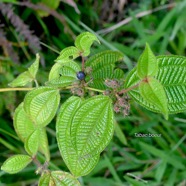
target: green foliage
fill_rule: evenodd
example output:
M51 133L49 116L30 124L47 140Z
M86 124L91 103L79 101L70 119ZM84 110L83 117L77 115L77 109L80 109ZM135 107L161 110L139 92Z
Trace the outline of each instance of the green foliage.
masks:
M157 56L157 60L159 68L157 75L155 77L163 86L164 89L167 97L168 110L169 114L177 113L179 112L183 112L185 109L186 98L185 89L186 85L185 81L186 73L186 58L184 57L179 56L175 56L169 55L171 56ZM161 110L157 106L147 102L139 93L139 91L137 88L132 90L129 93L131 97L141 105L150 110L161 113ZM128 75L126 79L126 82L125 87L127 88L139 83L140 79L137 75L137 71L135 67ZM183 96L178 96L181 95Z
M100 43L97 37L93 34L89 32L85 32L83 33L82 33L78 36L77 37L75 41L75 45L79 50L81 55L84 56L88 56L90 53L90 48L94 41L98 41L96 42Z
M1 170L3 170L9 173L10 174L14 174L20 171L26 167L32 160L30 156L26 155L15 155L11 157L6 160L1 167Z
M114 111L122 113L125 117L130 109L130 105L128 95L146 108L153 111L163 113L168 120L168 114L173 113L171 109L174 105L174 112L178 112L186 110L185 103L185 73L186 61L184 57L178 56L154 56L148 44L138 61L137 67L130 71L125 81L123 70L119 68L118 62L123 59L123 53L116 51L104 51L96 54L87 59L86 58L90 53L90 48L94 41L100 42L94 33L84 32L77 37L75 41L75 45L62 50L54 65L50 71L48 81L42 83L46 86L39 86L36 79L36 75L39 65L39 58L38 54L34 64L24 73L28 73L36 83L36 87L32 88L12 88L12 90L30 90L26 95L23 102L19 105L15 111L14 118L14 127L17 134L24 144L24 148L28 155L20 155L14 156L5 161L1 168L6 172L11 173L16 173L20 171L25 167L33 160L38 166L36 173L42 174L39 181L39 186L50 185L81 185L76 178L89 174L96 169L107 166L117 183L121 186L122 182L112 161L107 157L114 153L113 148L107 147L107 155L104 153L104 163L99 164L100 155L108 145L113 137L114 131L120 142L124 145L128 145L131 141L126 138L121 129L114 119ZM55 118L60 102L60 96L61 90L63 102L57 115L56 130L56 136L59 149L65 164L72 174L61 171L53 171L53 169L57 169L54 164L50 164L50 155L46 129L49 130L50 134L55 135L54 131L45 127ZM175 160L175 158L170 152L165 155L161 151L145 143L141 142L136 148L140 145L142 149L145 149L153 155L163 159L164 162L181 170L185 170L185 166L182 166L183 160ZM144 185L126 176L124 177L129 183L137 185ZM68 90L77 95L66 99L65 94ZM16 81L17 85L24 85L23 80L18 77ZM158 171L157 179L161 180L164 171ZM158 143L166 147L166 143L160 137ZM86 78L79 79L76 76L81 72ZM126 154L128 157L128 150L124 152L122 147L119 155ZM82 62L81 67L76 60L80 55ZM138 162L131 154L128 158L134 162ZM119 165L122 158L119 156L115 161ZM121 165L120 170L125 171L128 169ZM13 149L11 146L4 141L2 142ZM114 184L108 181L102 183ZM164 163L162 166L164 170L166 166ZM44 158L38 151L44 154ZM176 96L171 97L176 92ZM139 131L131 130L135 133ZM153 129L149 132L153 133Z
M155 76L157 74L158 70L158 64L156 58L150 48L148 44L146 42L146 47L144 51L140 57L138 61L137 68L137 73L140 78L141 79L142 79L148 76Z
M50 122L53 118L55 115L58 108L59 103L60 99L59 90L53 88L47 87L41 87L31 91L25 96L24 103L24 109L25 111L28 115L31 120L39 127L43 127L50 123Z
M75 178L70 174L66 172L60 171L51 171L53 172L49 173L48 172L42 175L39 181L39 182L38 186L42 186L55 185L59 185L76 186L80 186L80 184L76 178Z
M95 166L99 158L99 155L111 139L114 128L113 123L113 115L110 101L108 97L104 96L97 96L84 101L77 97L72 97L67 100L62 106L59 113L56 126L57 130L57 135L58 145L62 156L65 162L72 173L76 176L80 176L88 174ZM101 115L99 114L102 110ZM99 107L96 105L99 104Z
M20 86L24 86L36 79L36 75L39 67L39 61L40 57L39 54L36 54L36 59L34 63L28 68L28 70L22 73L15 79L10 83L9 82L9 86L14 87Z
M151 77L150 76L147 80L147 82L144 81L140 83L139 88L139 92L141 96L142 96L144 100L151 104L156 106L165 116L165 118L169 119L168 118L168 114L167 99L165 91L161 83L157 80Z

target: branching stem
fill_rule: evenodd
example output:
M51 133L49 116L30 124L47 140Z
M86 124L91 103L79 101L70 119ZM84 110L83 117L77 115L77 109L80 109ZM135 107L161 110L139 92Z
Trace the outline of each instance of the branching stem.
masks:
M138 83L137 84L130 87L126 89L124 89L117 93L120 94L124 94L136 88L140 85L140 82Z

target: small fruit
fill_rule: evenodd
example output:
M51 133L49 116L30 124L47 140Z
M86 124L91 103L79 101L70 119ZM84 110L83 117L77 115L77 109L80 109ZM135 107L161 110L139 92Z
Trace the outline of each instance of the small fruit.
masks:
M84 80L86 75L85 74L83 71L79 71L77 74L77 78L80 80Z

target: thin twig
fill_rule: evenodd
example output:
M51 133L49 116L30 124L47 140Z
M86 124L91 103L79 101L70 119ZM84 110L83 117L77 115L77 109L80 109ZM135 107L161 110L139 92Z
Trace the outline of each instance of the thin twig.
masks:
M29 91L35 88L19 88L15 87L17 88L0 88L0 92L4 92L13 91Z
M99 34L106 34L110 32L114 31L120 27L127 24L133 20L133 17L129 17L116 24L108 28L100 30L95 33ZM141 12L135 15L136 18L140 18L153 13L159 11L163 10L164 9L172 8L177 4L175 3L170 3L172 4L167 4L156 8L154 9Z
M140 85L140 82L138 83L137 84L126 89L124 89L117 93L120 94L124 94L136 88Z

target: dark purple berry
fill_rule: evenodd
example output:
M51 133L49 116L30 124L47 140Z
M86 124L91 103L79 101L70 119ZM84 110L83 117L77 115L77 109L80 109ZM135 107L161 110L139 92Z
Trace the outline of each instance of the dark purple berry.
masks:
M83 71L79 71L77 74L77 78L80 80L84 80L86 75L85 74Z

